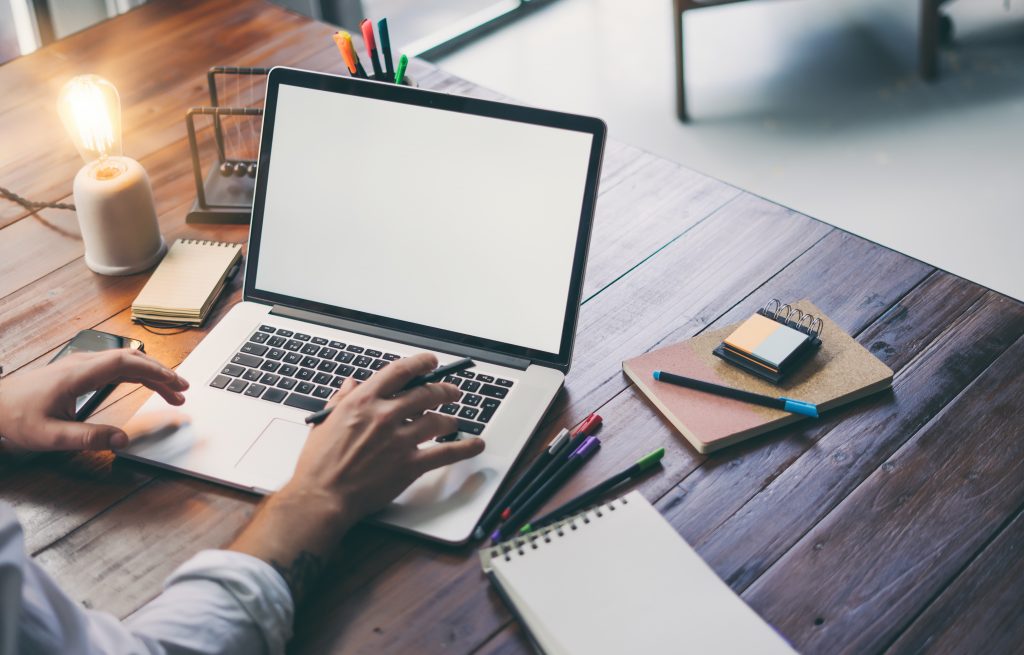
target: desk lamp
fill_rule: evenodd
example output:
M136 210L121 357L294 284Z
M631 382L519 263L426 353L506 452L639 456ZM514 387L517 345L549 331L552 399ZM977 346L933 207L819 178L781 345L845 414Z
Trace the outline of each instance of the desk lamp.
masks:
M85 163L74 178L73 193L78 219L85 247L85 263L94 272L106 275L128 275L145 270L155 265L166 252L166 245L159 230L150 181L143 167L136 161L122 155L121 109L118 92L110 82L96 75L83 75L73 78L64 85L58 97L58 110L66 129Z

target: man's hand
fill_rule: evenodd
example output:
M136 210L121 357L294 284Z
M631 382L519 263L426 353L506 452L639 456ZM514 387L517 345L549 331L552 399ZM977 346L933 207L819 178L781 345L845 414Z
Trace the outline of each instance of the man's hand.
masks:
M19 373L0 381L0 435L21 447L32 450L93 450L125 447L129 440L124 431L114 426L74 421L76 398L82 394L121 382L139 383L159 393L172 405L181 405L185 400L181 392L188 388L188 383L174 372L141 352L129 349L120 349L94 353L78 353L62 358L52 364L24 373Z
M360 386L349 378L331 400L334 409L324 422L311 430L291 480L263 504L254 519L229 548L256 556L272 564L290 584L297 601L311 581L317 578L324 557L336 546L341 537L355 522L383 507L425 472L477 455L484 450L483 440L475 438L418 449L420 443L458 430L455 417L423 412L459 398L459 388L449 384L429 384L398 393L411 378L431 372L437 365L437 359L427 353L393 362Z

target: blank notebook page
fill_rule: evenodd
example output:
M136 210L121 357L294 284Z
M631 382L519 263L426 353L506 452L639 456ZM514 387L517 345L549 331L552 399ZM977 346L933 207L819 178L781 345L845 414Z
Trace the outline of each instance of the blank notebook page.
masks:
M501 547L491 547L490 565L505 592L547 653L760 653L794 653L784 640L719 579L692 549L637 491L602 506L600 518L593 510L587 512L588 524L576 518L577 529L563 528L561 537L552 531L549 543L538 537L535 550L529 543L509 552L509 560L492 554Z

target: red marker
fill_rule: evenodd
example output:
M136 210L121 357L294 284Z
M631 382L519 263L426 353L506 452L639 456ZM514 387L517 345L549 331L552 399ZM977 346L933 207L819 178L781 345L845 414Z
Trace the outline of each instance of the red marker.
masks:
M550 461L523 492L513 499L501 513L502 520L507 520L525 500L531 497L564 463L570 454L577 450L586 438L594 433L602 423L601 416L592 412L579 426L573 434L568 447L561 451L561 456L557 457Z
M363 19L360 25L363 37L371 62L375 79L381 79L383 75L378 55L373 29L373 24L367 19Z

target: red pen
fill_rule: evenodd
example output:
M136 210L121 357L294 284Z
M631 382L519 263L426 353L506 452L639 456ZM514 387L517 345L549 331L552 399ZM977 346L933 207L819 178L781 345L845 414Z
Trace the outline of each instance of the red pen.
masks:
M383 75L377 51L372 22L364 18L360 25L363 37L371 62L374 74L374 79L381 79Z
M595 413L591 413L579 425L573 433L568 447L561 451L562 455L554 459L543 469L523 492L511 501L508 506L503 509L500 516L502 520L507 520L525 500L531 497L565 462L570 454L574 452L583 442L587 437L592 435L602 423L602 417Z

